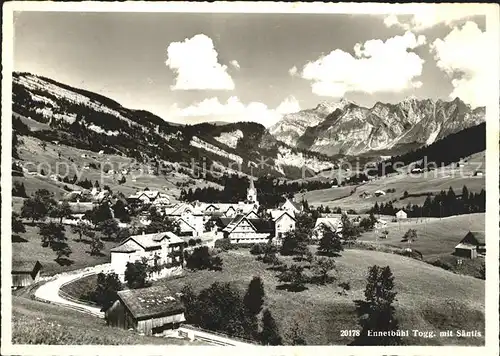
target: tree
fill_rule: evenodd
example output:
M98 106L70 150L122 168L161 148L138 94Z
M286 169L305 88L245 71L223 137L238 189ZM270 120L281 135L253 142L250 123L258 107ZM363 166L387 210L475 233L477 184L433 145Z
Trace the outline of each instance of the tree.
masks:
M112 209L114 213L114 217L118 219L123 222L130 222L130 217L127 205L121 200L120 199L116 201L116 202L112 207Z
M397 293L393 291L394 285L394 277L389 266L381 267L375 265L369 268L365 293L365 301L357 302L357 309L360 316L359 321L362 329L359 336L355 338L352 345L398 345L402 343L400 336L393 336L387 333L387 336L368 336L368 331L377 332L385 332L396 331L399 327L398 322L395 316L395 310L393 303L396 299Z
M91 240L90 247L91 249L90 254L93 255L100 255L103 248L104 248L104 244L100 238L99 236L94 234L94 235Z
M287 339L289 339L291 343L291 345L307 345L307 343L299 326L299 324L295 319L292 325L287 334Z
M115 273L103 274L105 273L99 273L97 276L97 285L95 290L91 294L90 299L95 302L102 307L100 311L105 311L111 307L118 298L117 292L122 290L122 285L118 277Z
M322 228L322 236L319 242L318 250L318 254L330 256L338 256L339 252L343 251L343 247L341 241L341 239L338 233L334 232L329 228L323 225Z
M185 317L187 322L195 325L199 325L199 320L200 312L198 311L198 307L197 296L193 289L190 285L184 285L181 291L181 295L180 299L185 308Z
M130 289L137 289L146 287L147 283L148 267L147 263L144 261L136 261L132 263L128 262L126 266L125 275L125 280Z
M62 223L62 219L71 216L72 212L71 208L68 202L64 201L60 203L56 205L55 205L51 212L51 216L56 218L60 218L59 223Z
M304 267L296 264L294 264L290 267L283 271L278 275L278 279L282 282L288 283L289 285L288 289L292 291L298 291L306 289L305 288L306 277L303 274Z
M356 240L360 233L358 227L354 225L354 224L348 216L347 214L342 214L341 220L342 228L342 236L345 241L349 244Z
M98 225L98 229L108 240L112 240L112 236L115 235L115 237L118 233L119 229L118 224L115 219L108 219L104 221L103 221Z
M265 293L263 283L260 277L254 277L251 281L248 286L248 288L243 300L244 304L246 308L250 313L250 314L255 315L259 314L262 308L264 301Z
M271 313L268 309L265 309L263 314L262 323L262 330L260 334L260 341L262 345L282 345L283 343L275 320Z
M104 203L99 205L93 208L92 210L85 213L84 218L85 218L90 221L95 225L98 225L99 223L109 219L113 218L110 208L107 202Z
M483 262L480 267L479 272L479 278L485 280L486 278L486 267L484 262Z
M76 234L78 235L78 239L77 241L81 242L83 236L88 237L92 239L94 237L95 233L90 227L88 224L82 221L78 221L77 225L72 225L71 228L72 233Z
M206 269L215 270L222 270L222 259L218 256L211 256L209 250L207 246L202 246L194 249L192 253L187 256L186 261L186 267L193 270L202 270Z
M42 247L49 247L55 252L57 256L56 261L60 261L64 257L69 257L72 252L67 242L67 238L65 235L65 229L63 225L52 222L40 225L39 229L39 233L42 238Z
M409 229L404 235L402 240L408 242L409 245L417 239L417 233L415 229Z
M17 234L18 233L22 233L26 232L25 226L24 225L22 221L19 217L19 214L18 214L14 212L12 214L11 221L12 227L12 231Z
M37 220L45 219L48 215L53 206L56 204L52 193L45 189L38 189L33 196L25 200L21 209L21 217L31 219L33 224L36 219Z
M229 283L221 283L215 282L208 288L202 290L196 298L195 305L196 314L193 319L189 320L190 314L186 317L187 321L194 324L207 329L226 333L232 335L249 338L253 338L257 331L257 323L255 317L246 312L245 306L242 300L239 290ZM188 300L193 299L193 294L190 293L184 298Z
M325 284L328 282L329 278L328 273L336 268L335 261L331 258L325 257L321 257L323 258L316 258L314 261L313 265L313 269L317 275L318 279L321 284Z

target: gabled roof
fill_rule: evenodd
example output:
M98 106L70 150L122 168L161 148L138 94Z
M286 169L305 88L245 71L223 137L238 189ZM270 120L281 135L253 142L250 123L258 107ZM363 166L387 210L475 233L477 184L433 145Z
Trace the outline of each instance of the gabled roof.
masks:
M276 221L282 218L283 215L287 215L291 217L294 220L296 220L294 216L291 215L288 211L280 210L272 210L270 213L273 221Z
M13 260L12 263L12 268L11 273L34 273L38 272L38 270L42 268L42 266L39 261L17 261Z
M335 231L341 227L341 219L339 218L318 218L316 221L314 229L315 229L322 225L328 228L333 231Z
M255 232L264 233L269 232L273 232L275 229L275 224L273 221L261 219L251 219L246 217L246 215L240 214L235 216L231 222L223 230L230 233L244 220L249 222L250 226L252 226Z
M292 205L296 210L301 211L302 209L302 204L300 203L298 203L287 198L285 202L279 205L280 209L281 208L287 203Z
M477 244L485 244L485 232L479 231L469 231L460 242L462 244Z
M120 291L117 293L119 298L135 319L140 320L184 313L184 306L172 296L172 293L164 286L160 285L160 286L138 289L133 289Z
M133 245L134 242L145 250L157 248L160 248L163 240L167 239L169 244L178 244L183 243L182 239L174 233L170 231L158 233L148 234L134 235L129 237L117 246L110 251L113 252L130 252L134 248ZM136 246L133 251L137 250Z

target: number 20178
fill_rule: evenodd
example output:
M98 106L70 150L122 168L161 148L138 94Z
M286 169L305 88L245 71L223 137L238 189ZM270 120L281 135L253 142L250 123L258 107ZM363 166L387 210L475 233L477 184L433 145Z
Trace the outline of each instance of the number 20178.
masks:
M360 335L360 331L358 330L341 330L340 332L340 336L343 337L356 337Z

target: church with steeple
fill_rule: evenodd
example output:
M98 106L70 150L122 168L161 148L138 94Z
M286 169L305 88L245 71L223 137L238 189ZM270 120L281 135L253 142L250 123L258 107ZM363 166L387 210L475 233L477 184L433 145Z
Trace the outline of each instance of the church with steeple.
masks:
M249 188L247 190L247 203L254 203L258 205L259 205L259 203L257 197L257 190L255 189L253 177L251 177L250 180Z

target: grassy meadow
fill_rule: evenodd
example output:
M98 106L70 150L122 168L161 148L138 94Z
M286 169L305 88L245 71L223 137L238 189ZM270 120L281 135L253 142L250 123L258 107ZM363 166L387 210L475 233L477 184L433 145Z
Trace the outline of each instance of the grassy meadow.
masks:
M229 282L235 285L244 293L253 276L259 276L263 279L266 295L266 306L271 310L286 341L288 332L294 320L298 321L308 343L317 345L338 344L347 344L352 340L340 336L340 329L358 329L354 300L363 299L368 268L375 264L382 266L389 265L395 276L395 289L398 293L396 305L397 314L402 329L439 330L459 328L484 330L484 281L467 276L458 275L416 260L397 255L374 251L358 250L345 250L337 260L336 282L326 286L309 285L307 290L295 293L277 289L280 284L276 276L278 272L269 270L269 266L259 261L246 250L240 250L221 253L224 265L221 272L208 271L186 272L185 277L155 282L164 284L173 292L179 292L185 284L190 284L196 291L207 287L214 282ZM404 338L408 344L419 345L459 345L464 344L481 345L485 338L469 339L450 338L442 339L410 338ZM338 282L349 281L351 289L347 296L339 295ZM287 264L293 263L291 258L281 257Z

